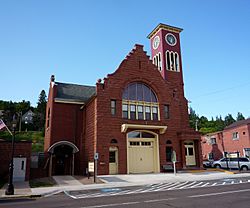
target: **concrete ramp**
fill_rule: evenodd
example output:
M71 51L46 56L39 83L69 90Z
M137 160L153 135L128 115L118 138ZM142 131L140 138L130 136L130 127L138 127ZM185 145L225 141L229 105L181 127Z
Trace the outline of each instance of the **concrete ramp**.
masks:
M66 176L53 176L53 178L59 186L77 186L82 185L81 183L72 176L68 175L64 175Z

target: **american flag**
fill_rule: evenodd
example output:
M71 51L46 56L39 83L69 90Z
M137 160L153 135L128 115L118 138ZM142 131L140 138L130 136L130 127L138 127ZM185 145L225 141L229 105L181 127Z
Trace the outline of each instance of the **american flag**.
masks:
M0 119L0 130L6 127L6 126L2 119Z

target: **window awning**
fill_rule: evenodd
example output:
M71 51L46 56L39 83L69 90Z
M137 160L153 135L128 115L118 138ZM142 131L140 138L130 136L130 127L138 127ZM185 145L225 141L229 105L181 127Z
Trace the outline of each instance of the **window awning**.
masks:
M121 132L123 133L127 132L128 129L137 129L144 130L142 129L147 130L159 130L160 135L161 134L164 134L166 132L167 126L163 126L151 125L147 125L131 124L122 124L121 127Z

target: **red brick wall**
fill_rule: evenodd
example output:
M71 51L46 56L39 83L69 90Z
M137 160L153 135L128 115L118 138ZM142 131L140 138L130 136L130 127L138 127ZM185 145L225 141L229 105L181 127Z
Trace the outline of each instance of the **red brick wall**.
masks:
M217 160L223 157L224 147L223 140L223 136L222 132L218 132L218 133L211 134L203 136L201 138L202 152L203 160L207 160L208 158L208 154L212 152L214 156L214 160ZM209 138L216 138L216 144L211 144L209 140Z
M224 143L225 147L225 151L230 152L234 152L239 151L241 156L245 155L244 154L243 149L246 148L250 148L250 144L249 127L250 125L243 125L238 127L230 129L225 129L223 132ZM239 139L237 140L233 140L232 137L234 132L238 132L239 134ZM245 132L245 134L242 133Z
M98 170L98 174L108 174L109 150L111 139L115 138L118 142L119 154L119 173L126 173L127 169L126 164L126 134L121 132L121 125L125 123L151 125L164 125L168 126L166 133L159 136L160 154L160 164L161 166L166 163L166 156L165 149L166 140L170 139L177 154L177 157L180 162L178 167L182 167L182 153L180 145L180 138L177 137L177 132L186 130L192 132L188 127L189 125L188 119L187 102L183 94L183 85L172 84L171 80L165 81L162 77L160 73L152 63L146 54L143 50L143 46L136 45L136 49L133 50L119 66L115 73L108 75L108 77L104 79L104 83L97 83L97 150L100 155ZM151 87L155 92L158 98L160 105L160 111L161 121L137 121L122 119L122 96L123 90L129 83L135 81L144 83ZM117 112L116 116L112 116L110 112L110 99L116 99ZM170 119L164 119L164 104L170 104ZM189 138L187 134L184 139L194 139L193 135ZM173 90L177 91L173 97Z
M11 142L4 141L0 141L0 153L1 151L0 158L0 162L1 160L0 167L0 177L6 178L8 176L9 172L9 166L11 158L11 154L12 144ZM30 166L31 148L31 142L21 141L23 142L15 142L14 157L23 157L27 158L26 163L26 173L25 180L29 180L30 176Z
M84 110L84 117L85 119L83 123L84 136L83 143L83 153L82 164L85 168L88 166L88 162L93 162L94 160L94 152L96 151L95 146L96 148L96 98L94 98L87 104Z
M48 97L48 100L46 108L46 114L45 131L44 146L44 150L46 153L49 147L50 147L51 141L51 131L53 127L53 121L54 117L53 114L54 108L53 108L55 92L56 90L56 86L52 85L52 81L50 84L50 85ZM49 113L50 110L50 117L48 117ZM49 121L49 127L48 124L48 119Z
M98 174L109 174L109 150L110 146L114 146L118 147L119 153L119 173L127 173L127 148L126 133L121 133L121 125L125 123L149 125L164 125L168 127L166 133L159 135L159 141L160 165L166 164L166 141L171 139L173 148L177 152L178 168L182 168L185 164L183 162L185 159L182 140L190 140L199 139L199 135L189 128L187 101L184 96L182 74L177 72L169 72L170 79L164 80L160 73L143 50L143 46L137 45L122 62L116 71L105 78L103 83L97 83L96 87L97 91L97 95L81 110L79 105L56 103L53 100L56 95L56 86L50 88L48 105L47 106L47 116L50 108L50 127L46 129L45 138L45 152L54 143L58 141L65 140L75 143L78 147L80 152L76 154L78 165L76 163L77 173L81 174L87 166L87 161L93 161L94 152L99 152ZM122 93L126 86L132 82L142 82L151 87L157 95L159 104L160 116L160 121L139 121L122 119ZM116 110L117 114L112 116L110 110L110 99L116 99ZM170 119L164 119L164 105L170 105ZM197 144L197 165L201 166L199 154L201 149L199 141ZM116 139L118 144L110 144L111 139ZM176 134L185 131L185 134Z
M79 150L75 155L75 174L82 174L84 170L81 164L83 156L83 144L82 146L83 140L83 111L81 108L82 105L78 104L59 103L54 101L54 97L56 97L57 89L56 84L50 83L50 87L46 112L46 126L45 131L44 150L46 154L48 149L48 148L55 143L61 141L67 141L71 142L77 146ZM50 109L50 124L48 128L47 124L48 118L48 113Z

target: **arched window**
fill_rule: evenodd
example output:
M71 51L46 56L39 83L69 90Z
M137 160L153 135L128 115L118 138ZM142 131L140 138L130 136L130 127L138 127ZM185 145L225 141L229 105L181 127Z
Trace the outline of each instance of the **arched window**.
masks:
M179 60L179 56L177 52L170 51L166 51L166 69L169 70L178 72L180 71Z
M161 72L162 68L162 64L161 57L161 53L159 53L158 56L159 60L159 64L158 68Z
M175 53L175 70L178 71L179 71L179 58L178 53Z
M111 139L110 143L113 144L117 144L118 143L116 139Z
M159 120L159 104L156 96L153 90L143 83L135 82L131 83L124 89L122 99L123 99L122 104L122 109L123 113L122 114L123 118L137 120Z
M133 131L128 133L128 138L155 138L155 135L151 133L142 131Z
M167 140L166 143L167 145L171 145L173 143L169 140Z

